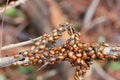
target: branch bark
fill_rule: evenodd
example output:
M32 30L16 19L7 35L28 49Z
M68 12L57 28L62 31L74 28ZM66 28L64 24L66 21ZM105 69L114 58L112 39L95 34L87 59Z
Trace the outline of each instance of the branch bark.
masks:
M10 57L8 57L0 58L0 68L3 67L11 66L13 64L11 63L17 62L19 66L20 65L26 63L29 61L27 57L19 56L20 57L16 59L12 56ZM103 52L103 53L106 52L108 53L108 58L107 59L109 60L111 56L116 56L118 61L119 59L120 61L120 58L118 54L119 50L120 52L120 46L119 48L118 46L116 51L112 51L112 47L111 46L109 47L105 47L104 51ZM26 60L20 61L20 60L24 58ZM19 42L18 44L20 44Z
M31 44L35 41L36 41L41 39L41 35L40 37L38 37L34 39L26 41L19 43L13 44L6 46L2 47L1 50L4 50L13 48L26 45Z
M16 59L12 56L10 57L8 57L0 58L0 68L3 67L11 66L12 64L13 63L22 59L24 58L22 56L18 56L20 57Z

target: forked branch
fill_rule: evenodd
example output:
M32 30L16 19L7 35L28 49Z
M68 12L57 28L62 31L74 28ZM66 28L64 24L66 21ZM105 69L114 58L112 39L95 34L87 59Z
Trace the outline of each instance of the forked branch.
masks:
M84 76L86 72L90 67L91 63L92 65L93 60L101 61L105 61L109 60L118 61L120 60L120 47L118 46L115 47L109 46L109 44L105 42L87 43L81 42L81 33L77 32L74 27L73 25L67 24L61 24L58 29L54 29L51 33L52 34L46 34L46 33L42 35L42 36L32 40L26 42L15 44L14 47L17 47L21 45L32 43L34 43L34 45L29 49L31 50L26 50L18 54L11 57L7 57L3 58L0 59L0 67L4 67L14 65L21 65L25 66L39 64L45 65L46 64L52 64L59 63L63 61L67 61L71 63L71 64L75 69L75 77L74 75L75 80L84 80ZM56 46L56 41L60 39L61 35L62 37L65 31L69 33L70 38L66 40L66 43L64 43L61 45ZM10 46L6 48L13 48L13 46ZM5 48L2 49L5 50ZM52 46L47 46L50 45Z

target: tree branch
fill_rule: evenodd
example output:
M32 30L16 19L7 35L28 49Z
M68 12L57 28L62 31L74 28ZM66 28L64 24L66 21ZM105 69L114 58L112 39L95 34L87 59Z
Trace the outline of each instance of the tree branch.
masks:
M11 65L13 64L11 63L17 62L19 66L20 65L26 63L29 61L27 57L19 56L20 57L16 59L15 60L13 56L9 57L0 58L0 67L12 66ZM107 60L108 58L109 60L111 56L116 56L118 61L119 59L120 61L120 58L118 54L119 50L120 52L120 47L115 47L118 49L116 51L112 51L112 47L111 46L109 47L105 47L105 50L104 48L103 53L105 52L109 53L107 54L108 56ZM20 60L22 59L25 58L25 60L21 61ZM31 41L30 40L30 42L31 42Z
M18 56L20 57L16 59L12 56L10 57L8 57L0 58L0 68L3 67L11 66L12 64L13 63L22 59L24 58L22 56Z
M2 47L1 50L4 50L13 48L26 45L31 44L35 41L40 40L41 39L41 35L40 37L38 37L34 39L22 42L14 44L11 44L7 46Z

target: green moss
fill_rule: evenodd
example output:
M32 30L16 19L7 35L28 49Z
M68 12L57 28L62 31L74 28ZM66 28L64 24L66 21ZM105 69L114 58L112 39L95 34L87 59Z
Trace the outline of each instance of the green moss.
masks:
M33 66L29 66L25 67L19 66L19 68L17 68L21 71L19 72L26 74L31 72L34 71L35 68Z
M106 41L105 37L101 35L101 36L98 37L98 41L101 42L105 42Z
M116 62L110 62L109 64L110 68L112 68L114 70L120 70L120 63Z
M16 17L22 15L22 12L19 10L15 8L9 8L11 9L6 10L5 15L11 17Z
M78 22L74 24L77 26L75 26L77 31L80 31L81 29L81 24Z

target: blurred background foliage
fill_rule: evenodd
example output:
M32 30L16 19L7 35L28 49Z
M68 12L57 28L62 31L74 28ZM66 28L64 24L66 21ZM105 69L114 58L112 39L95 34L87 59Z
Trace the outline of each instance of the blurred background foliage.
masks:
M75 25L76 29L82 33L82 37L81 40L85 42L108 41L111 45L118 45L120 42L120 0L27 0L27 2L26 3L11 9L7 10L5 13L4 33L3 36L3 46L28 40L31 38L34 38L39 36L43 34L44 33L48 33L54 28L58 28L58 25L63 23L68 22ZM74 71L70 64L66 62L63 62L57 65L49 65L45 66L42 70L38 71L36 70L39 69L41 65L37 65L25 67L20 66L18 67L8 67L0 69L0 80L73 80ZM93 65L86 76L86 80L108 80L108 76L110 80L120 80L120 63L118 62L113 62L109 61L108 63L104 62L102 63L104 64L99 64L96 62L98 64ZM25 46L22 46L18 48L2 51L2 56L5 57L6 55L10 56L19 52L20 51L27 49L31 46L29 45ZM4 7L6 0L0 0L0 5ZM62 40L64 43L64 39L67 38L67 34ZM0 18L0 24L2 20L2 19L1 15ZM14 0L9 0L9 2L12 1L16 1ZM100 73L99 72L100 70L104 71ZM94 12L91 15L90 12ZM104 73L106 74L104 75L100 75ZM93 6L91 9L89 7ZM100 66L101 67L96 67L96 66ZM1 33L1 29L0 27L0 31Z

